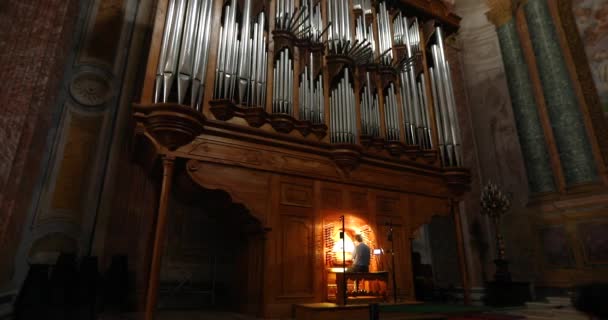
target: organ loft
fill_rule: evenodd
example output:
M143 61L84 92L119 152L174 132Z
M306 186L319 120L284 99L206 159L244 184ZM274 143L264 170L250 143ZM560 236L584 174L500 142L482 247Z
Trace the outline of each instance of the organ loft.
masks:
M0 221L0 319L353 319L525 319L537 316L603 316L601 297L608 293L608 193L606 115L608 111L607 0L152 0L10 1L0 21L7 79L0 96L7 108L1 110Z
M429 4L420 8L406 2L336 1L228 1L169 1L159 4L148 59L140 102L134 105L137 151L147 166L163 174L146 301L146 315L150 318L157 304L161 257L167 219L171 219L168 196L175 191L193 206L207 206L212 192L220 192L243 209L249 221L238 240L248 243L240 251L234 271L244 277L235 288L234 303L245 310L272 317L287 316L294 303L334 301L340 306L365 301L414 300L410 239L416 229L436 215L454 215L460 198L469 186L469 171L462 167L462 154L451 72L445 48L446 36L458 27L459 18L447 12L441 2L435 11ZM365 289L351 287L346 265L351 265L353 240L357 234L363 235L365 244L395 258L376 255L368 275L358 275ZM215 213L232 219L229 210ZM219 238L211 250L222 250ZM462 253L462 237L450 240L458 243ZM235 232L244 226L234 221Z

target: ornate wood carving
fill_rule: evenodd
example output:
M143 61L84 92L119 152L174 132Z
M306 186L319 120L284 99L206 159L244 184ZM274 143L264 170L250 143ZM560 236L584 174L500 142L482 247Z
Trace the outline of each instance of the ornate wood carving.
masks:
M303 136L307 136L313 132L319 141L326 136L328 128L323 124L314 124L309 121L302 121L288 115L282 114L272 114L260 107L247 108L239 106L228 100L223 99L219 100L210 100L210 110L216 119L224 121L230 120L234 117L239 117L245 119L248 124L256 129L267 123L271 125L277 133L287 134L295 130L299 131Z
M349 172L353 170L359 165L359 161L361 157L361 150L360 146L356 145L334 145L334 149L332 150L331 157L336 164L347 172Z
M313 196L313 192L312 187L308 186L304 186L295 184L285 183L281 183L281 204L291 206L312 207Z
M247 207L253 215L261 221L265 221L266 216L268 212L268 200L267 191L270 187L270 181L268 173L209 163L205 163L191 160L186 165L187 175L197 184L207 189L218 189L227 192L231 197L234 202L240 203Z
M448 187L453 194L458 197L462 196L465 192L470 190L471 178L469 169L463 168L445 168L444 173Z
M142 124L147 132L160 144L170 150L174 150L193 141L195 137L202 133L205 119L202 114L188 107L177 104L156 104L148 105L134 104L134 116L137 121Z

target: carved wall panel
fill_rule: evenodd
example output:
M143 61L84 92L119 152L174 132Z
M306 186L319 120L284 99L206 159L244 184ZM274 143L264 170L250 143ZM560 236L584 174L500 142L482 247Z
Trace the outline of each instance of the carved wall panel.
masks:
M360 191L352 191L348 193L349 197L349 208L357 211L364 215L368 216L370 215L369 210L367 195L367 193Z
M580 211L574 210L563 211L559 214L552 212L543 215L535 220L534 230L537 234L538 257L536 262L541 266L542 274L538 280L541 286L568 287L582 283L608 281L608 260L606 254L606 250L608 242L608 215L606 209L599 208L595 210Z
M343 195L342 191L338 189L322 188L321 191L321 207L324 209L343 209Z
M409 225L411 232L413 232L423 225L431 222L433 216L445 216L451 214L448 201L443 199L414 195L409 196L411 213L409 216L410 218Z
M270 174L262 171L255 171L237 167L226 166L218 164L194 161L190 161L188 164L190 174L193 180L205 188L210 189L220 189L226 191L232 198L234 202L241 203L247 207L255 217L262 221L266 221L269 207L268 203L269 199L268 195L270 188Z
M308 207L312 207L313 203L313 193L312 186L306 186L282 182L281 185L281 204L291 206Z
M304 217L282 214L280 219L281 223L280 231L281 235L281 297L314 297L314 249L313 231L312 220Z
M200 159L229 164L237 164L263 170L284 172L307 177L327 178L331 178L335 179L339 178L338 171L334 163L325 157L316 157L309 154L283 150L262 144L251 143L246 141L224 138L208 135L201 135L189 146L184 147L178 150L178 155L180 154L188 158Z
M585 263L588 266L599 265L603 265L604 267L608 267L608 219L601 219L599 220L582 222L577 225L577 238L579 239Z
M400 200L398 196L394 197L390 197L382 195L378 195L376 198L376 211L378 215L392 216L396 216L400 215Z

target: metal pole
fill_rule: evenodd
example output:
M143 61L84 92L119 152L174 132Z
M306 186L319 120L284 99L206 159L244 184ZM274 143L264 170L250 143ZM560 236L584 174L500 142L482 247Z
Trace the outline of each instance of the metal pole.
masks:
M343 245L343 291L343 302L345 306L347 303L347 280L346 275L345 248L345 236L346 238L345 231L345 217L343 214L340 219L341 219L342 223L342 230L341 234Z

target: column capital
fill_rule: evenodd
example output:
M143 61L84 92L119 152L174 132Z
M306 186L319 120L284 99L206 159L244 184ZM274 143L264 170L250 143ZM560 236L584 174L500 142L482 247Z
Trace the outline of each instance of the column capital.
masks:
M497 28L501 26L510 21L513 17L513 5L512 0L485 0L490 10L486 12L487 19L494 24ZM519 3L519 0L515 1Z

